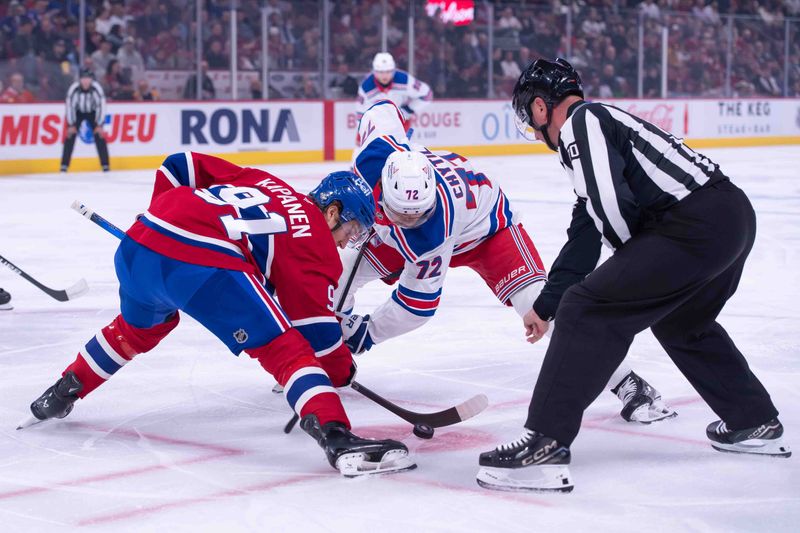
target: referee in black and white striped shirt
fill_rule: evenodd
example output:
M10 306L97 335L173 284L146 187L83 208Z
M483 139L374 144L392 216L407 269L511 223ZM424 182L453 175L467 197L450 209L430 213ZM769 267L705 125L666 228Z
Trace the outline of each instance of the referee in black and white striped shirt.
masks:
M481 465L511 469L533 464L568 464L570 445L578 434L584 410L595 400L624 358L635 335L649 327L672 360L721 420L710 424L706 431L713 447L727 451L786 456L791 452L779 443L783 430L769 395L716 318L737 287L756 234L756 216L746 195L721 172L718 165L652 124L607 104L585 102L578 73L565 60L550 61L538 59L525 70L514 89L513 104L521 131L529 140L540 139L558 154L577 195L567 242L552 267L546 286L524 319L529 342L535 342L548 330L548 321L555 318L555 327L532 398L523 438L481 456ZM596 268L602 242L614 249L613 256ZM487 477L489 486L510 471L501 469L501 474Z
M69 166L78 130L82 122L86 120L91 128L102 168L105 173L109 170L109 155L104 131L102 125L106 110L106 99L101 85L94 80L94 75L90 69L85 68L80 70L79 81L73 83L68 90L66 100L67 134L64 144L61 162L61 172L66 172Z

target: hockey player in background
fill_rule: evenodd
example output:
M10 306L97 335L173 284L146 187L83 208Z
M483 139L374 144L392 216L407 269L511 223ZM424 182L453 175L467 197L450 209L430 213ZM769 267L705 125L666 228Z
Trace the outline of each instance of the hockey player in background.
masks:
M391 440L368 440L354 435L335 387L349 385L356 372L349 349L343 344L341 330L333 312L332 297L341 268L336 248L364 237L374 221L375 206L368 184L350 172L330 173L308 196L298 193L280 179L264 171L237 166L219 158L188 152L169 155L157 172L150 207L128 230L115 255L115 266L120 285L120 315L89 340L58 381L31 404L32 417L27 424L68 415L77 399L86 397L135 357L154 348L179 323L179 309L191 316L219 338L236 356L243 350L285 387L287 402L301 419L301 427L321 444L331 465L347 476L405 470L415 467L402 443Z
M557 153L578 197L569 231L570 238L553 267L571 271L573 279L554 314L556 323L532 397L522 436L480 456L479 484L502 490L571 490L569 447L578 434L584 410L599 394L609 376L626 355L634 336L648 328L683 374L720 419L708 425L705 432L713 448L721 451L788 457L792 452L782 440L783 428L769 395L717 319L726 301L734 294L755 239L756 217L747 196L722 173L719 166L658 127L608 104L584 102L580 76L567 61L536 60L524 70L514 89L513 104L520 132L531 140L540 140ZM529 332L539 338L554 316L537 302L523 319ZM595 270L602 240L614 250L614 254Z
M369 315L351 315L342 322L346 342L354 353L362 353L376 344L411 331L425 324L436 312L447 271L451 267L466 266L478 273L502 304L513 307L522 318L539 298L552 302L553 285L560 279L548 280L537 250L501 188L484 174L475 170L466 158L454 153L434 153L422 147L411 145L404 132L400 113L390 101L382 101L372 106L360 121L359 134L364 143L354 152L354 170L373 187L378 205L375 228L377 236L370 241L358 266L342 308L347 314L352 310L355 292L367 282L381 278L389 282L400 281L389 299ZM675 412L664 404L658 392L623 362L608 380L608 389L623 402L621 416L627 421L647 423L675 416ZM345 266L335 300L346 284L356 260L351 249L343 259Z
M358 119L375 103L382 100L390 100L401 110L406 130L411 116L429 104L433 98L433 93L428 85L405 71L396 69L395 61L391 54L384 52L375 54L372 66L372 73L365 78L359 86L356 111Z

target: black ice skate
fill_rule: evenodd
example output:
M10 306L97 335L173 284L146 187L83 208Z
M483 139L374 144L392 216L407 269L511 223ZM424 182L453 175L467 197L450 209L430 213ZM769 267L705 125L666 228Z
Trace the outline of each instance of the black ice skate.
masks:
M390 439L381 440L365 439L353 434L341 422L331 422L322 427L314 414L304 416L300 423L301 428L314 438L325 451L330 464L346 477L353 477L362 475L390 473L399 472L416 468L416 464L408 457L408 450L404 444Z
M783 427L779 419L775 418L759 426L740 430L731 430L720 420L707 425L706 433L711 442L712 447L718 451L764 455L779 457L791 457L791 448L782 441Z
M79 399L78 394L84 387L73 372L67 372L64 376L57 381L54 385L49 388L37 399L31 404L30 409L33 416L18 426L19 430L49 419L56 418L64 418L72 411L75 402Z
M521 437L507 444L501 445L494 450L482 453L479 459L480 469L477 476L477 483L481 486L492 490L515 491L571 492L574 487L571 481L568 466L571 459L569 448L540 433L526 429Z
M662 401L660 393L638 375L631 371L618 385L610 390L624 403L620 415L627 421L645 424L677 416L677 413Z
M11 303L11 297L10 293L6 292L4 289L0 288L0 310L9 310L14 309Z

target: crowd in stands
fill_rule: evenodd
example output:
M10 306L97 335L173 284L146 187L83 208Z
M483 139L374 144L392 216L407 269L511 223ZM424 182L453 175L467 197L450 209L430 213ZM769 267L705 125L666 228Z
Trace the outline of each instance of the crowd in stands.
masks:
M495 47L491 49L487 3L477 0L473 24L457 27L425 14L423 0L387 0L388 48L402 69L409 66L407 29L409 9L414 9L415 24L414 75L430 84L437 97L483 98L489 93L489 66L495 96L506 97L523 68L536 57L566 56L582 74L588 95L596 97L631 97L637 94L639 24L644 24L644 97L661 96L661 37L664 26L669 30L668 96L725 96L729 25L734 29L729 82L735 96L782 96L784 87L784 30L786 17L794 18L789 31L789 96L800 96L800 0L582 0L494 1L491 37ZM11 0L0 2L0 102L62 100L80 67L91 68L110 100L158 100L158 91L151 87L145 73L156 71L190 72L181 96L196 99L196 0L86 0L85 59L79 66L78 0ZM270 98L354 97L359 80L368 72L372 56L381 49L383 3L360 0L330 0L330 47L328 87L322 88L316 75L323 67L322 0L237 0L237 69L258 72L261 68L261 12L265 9L268 22L268 67L271 72L299 72L296 82L267 90ZM204 0L202 19L202 98L224 98L207 72L230 70L231 40L230 0ZM248 83L252 98L263 97L261 82L254 77ZM571 25L571 42L567 28L568 17Z

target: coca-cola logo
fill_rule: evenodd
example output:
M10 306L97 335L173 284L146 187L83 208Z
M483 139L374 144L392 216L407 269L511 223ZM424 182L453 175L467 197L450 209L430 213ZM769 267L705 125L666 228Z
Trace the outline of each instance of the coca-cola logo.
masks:
M451 23L457 26L469 25L474 19L474 0L428 0L425 7L427 15L431 17L435 16L438 12L439 19L445 23Z
M651 108L638 103L633 103L625 110L631 114L649 122L668 132L673 132L674 120L674 114L675 106L664 103L659 103L653 104Z

